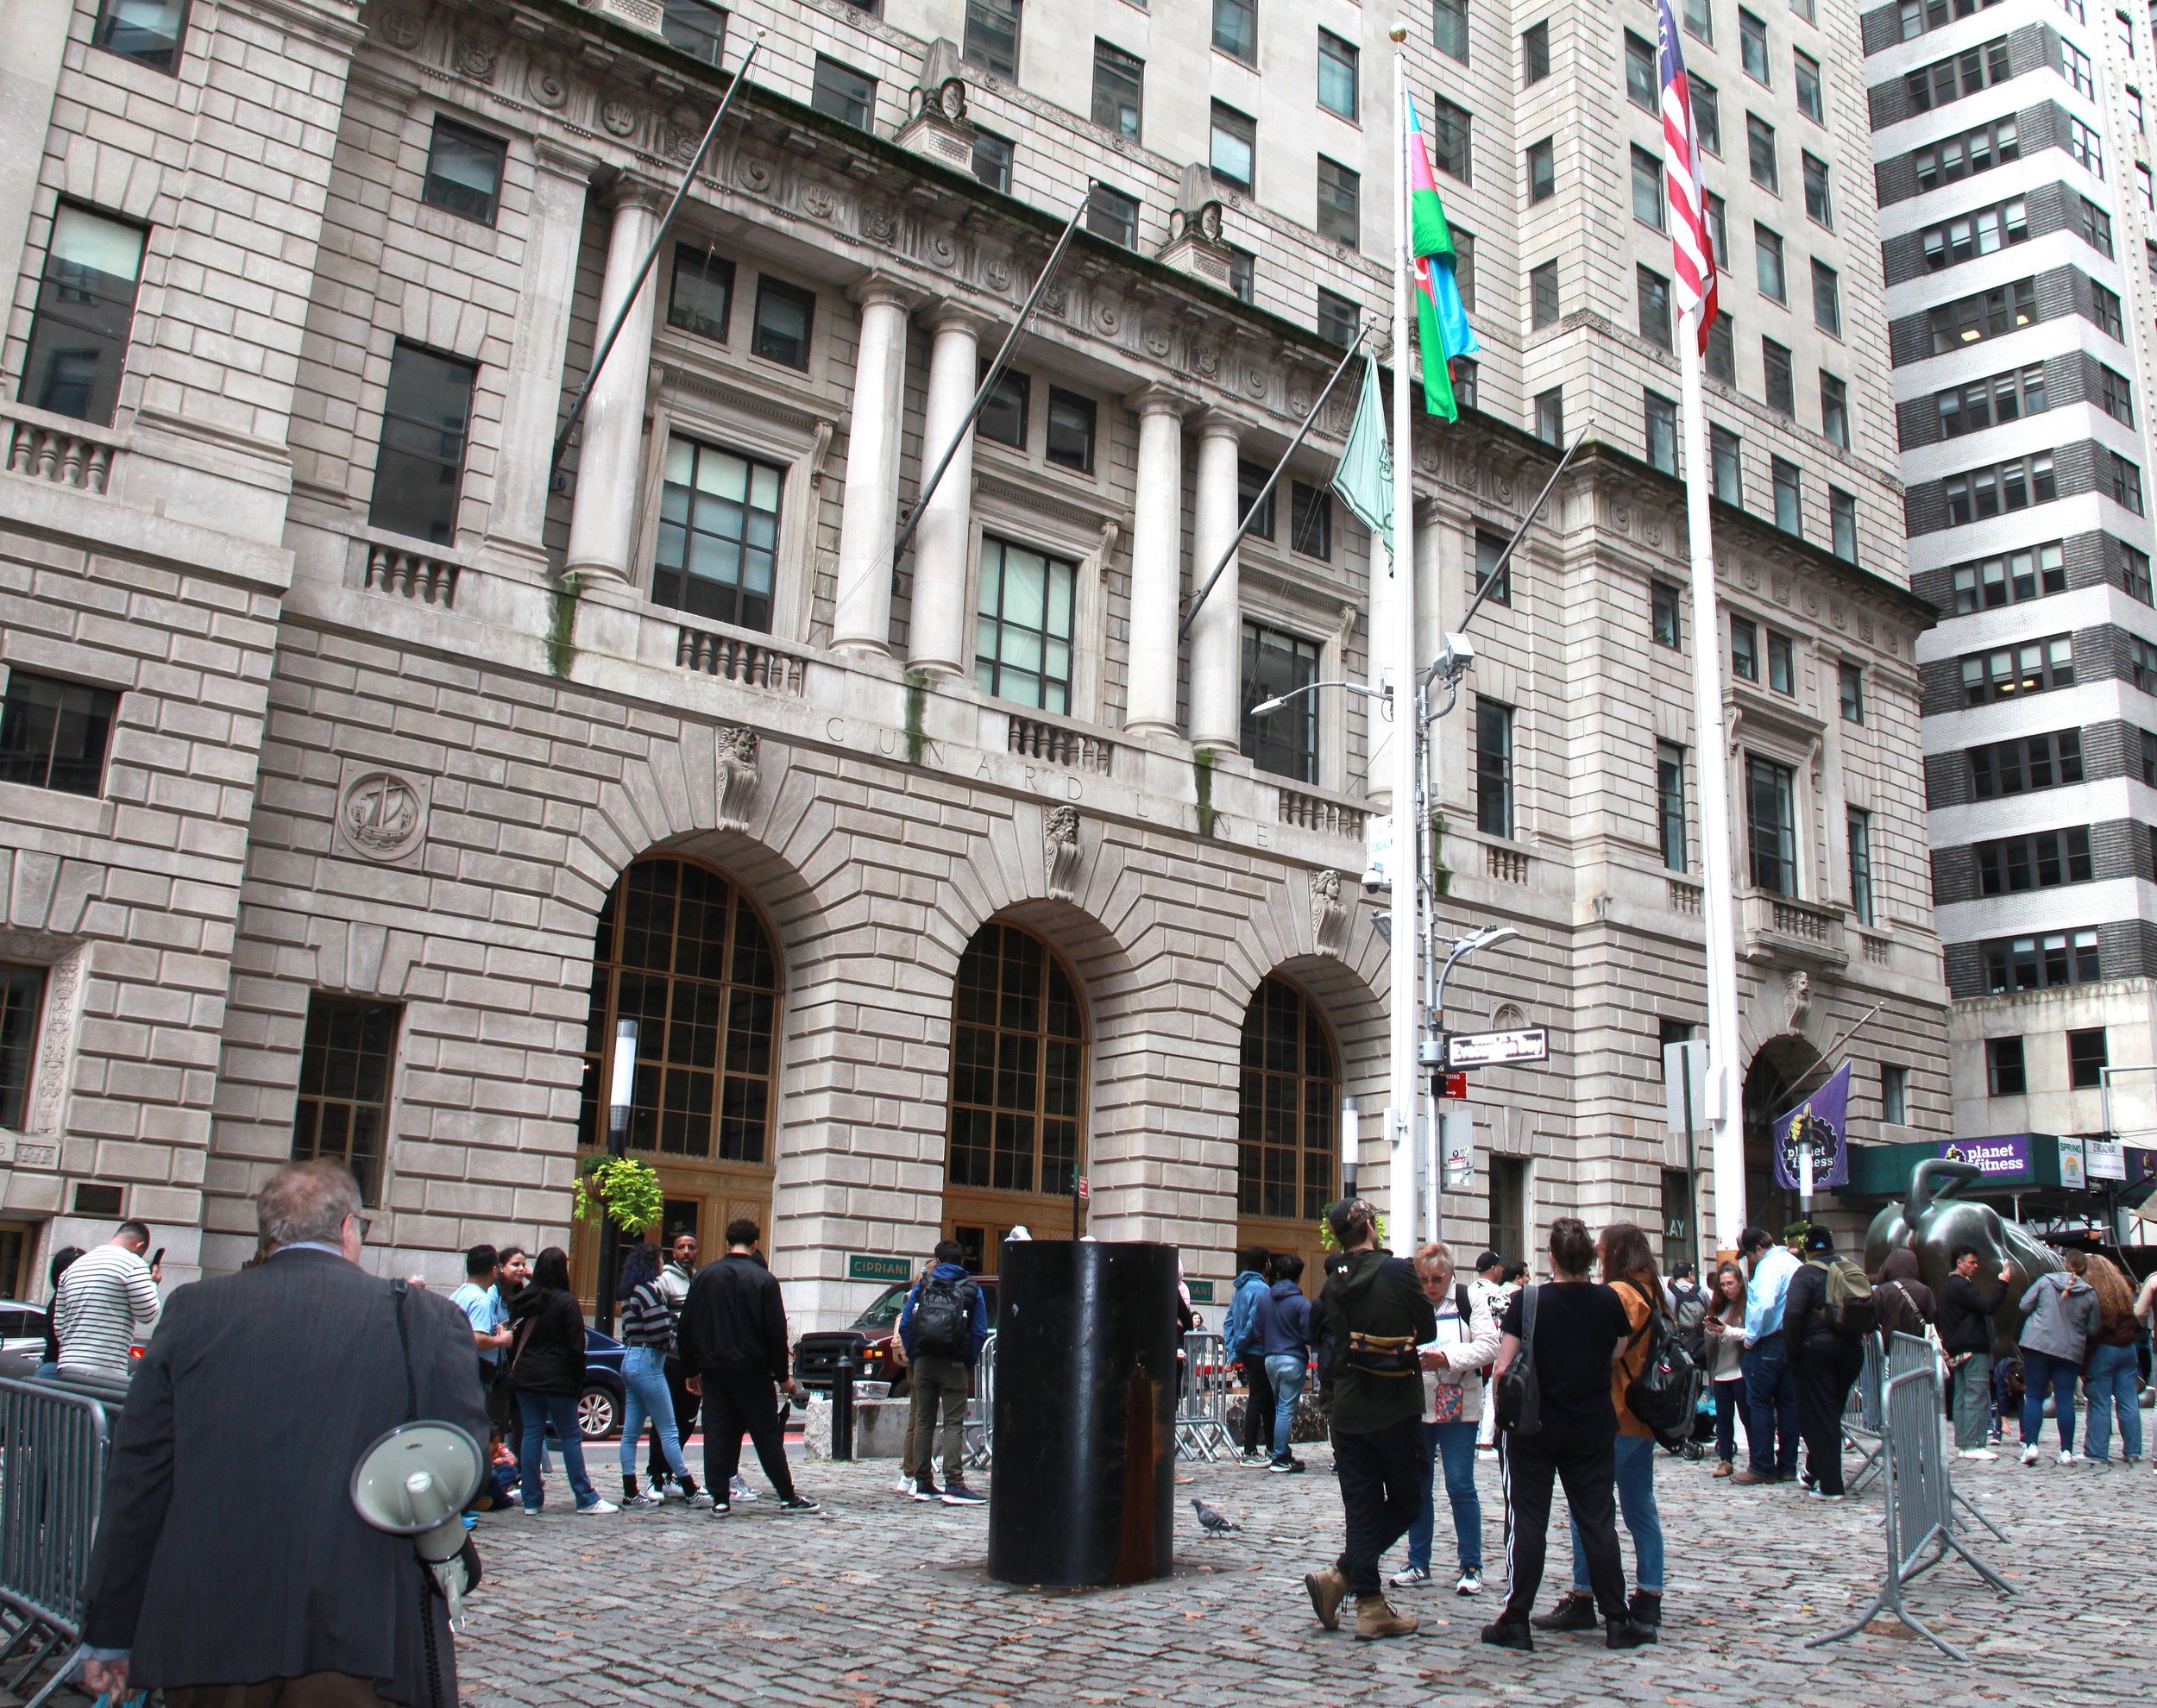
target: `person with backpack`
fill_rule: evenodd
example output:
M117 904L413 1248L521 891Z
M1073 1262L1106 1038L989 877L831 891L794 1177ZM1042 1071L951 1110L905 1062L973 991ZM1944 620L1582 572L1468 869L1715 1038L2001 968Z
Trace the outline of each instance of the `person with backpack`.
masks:
M636 1471L638 1446L648 1417L659 1437L664 1462L684 1499L696 1505L709 1505L686 1465L664 1367L676 1341L676 1320L660 1289L662 1259L657 1246L641 1243L624 1259L617 1284L623 1301L619 1327L625 1349L621 1371L625 1385L625 1411L619 1452L624 1508L651 1508L665 1504L664 1486L655 1478L640 1493Z
M1242 1431L1242 1460L1247 1466L1267 1465L1274 1410L1273 1396L1253 1332L1257 1303L1270 1290L1267 1272L1271 1256L1264 1246L1253 1246L1238 1253L1239 1271L1236 1276L1223 1330L1223 1357L1231 1367L1240 1368L1248 1391Z
M1269 1470L1280 1473L1300 1473L1305 1466L1293 1455L1291 1443L1295 1410L1309 1373L1311 1343L1311 1311L1299 1280L1305 1266L1301 1256L1286 1252L1271 1259L1272 1282L1268 1292L1258 1301L1254 1320L1253 1345L1264 1361L1267 1380L1276 1400Z
M1603 1277L1626 1312L1628 1336L1608 1375L1611 1402L1619 1423L1613 1454L1615 1493L1635 1554L1635 1587L1627 1606L1631 1619L1640 1625L1658 1629L1664 1576L1664 1544L1653 1482L1658 1435L1689 1435L1699 1385L1693 1364L1677 1344L1651 1250L1644 1233L1632 1221L1617 1221L1604 1228L1598 1246ZM1550 1612L1530 1621L1535 1628L1550 1630L1594 1630L1598 1620L1587 1548L1576 1515L1573 1526L1573 1588ZM1671 1380L1657 1388L1645 1380L1657 1368Z
M1845 1497L1841 1460L1843 1412L1863 1363L1863 1339L1878 1328L1878 1312L1871 1282L1857 1263L1837 1253L1832 1229L1815 1223L1803 1235L1804 1264L1789 1283L1785 1301L1784 1339L1798 1395L1801 1435L1806 1447L1808 1493L1814 1498L1838 1500Z
M1442 1465L1452 1516L1458 1565L1456 1593L1466 1597L1481 1592L1481 1511L1475 1481L1476 1438L1485 1410L1483 1372L1497 1355L1501 1339L1488 1295L1456 1278L1451 1253L1443 1244L1426 1244L1415 1255L1416 1273L1436 1312L1434 1339L1418 1348L1424 1391L1423 1426L1428 1453L1420 1511L1408 1532L1406 1569L1387 1580L1390 1587L1418 1588L1428 1586L1435 1529L1434 1487L1437 1467Z
M2039 1275L2020 1300L2024 1317L2020 1336L2024 1387L2021 1414L2022 1464L2034 1465L2040 1455L2043 1403L2048 1393L2053 1400L2060 1441L2059 1463L2064 1466L2082 1462L2074 1452L2075 1395L2090 1338L2100 1323L2097 1292L2086 1281L2087 1259L2080 1251L2062 1253L2065 1269Z
M911 1498L918 1502L940 1501L947 1505L978 1505L986 1498L966 1486L964 1471L964 1417L976 1364L988 1333L986 1306L979 1287L963 1265L963 1246L947 1239L934 1247L935 1263L910 1291L902 1309L897 1331L909 1372L909 1411L903 1471L911 1484ZM945 1484L937 1487L933 1454L940 1409Z

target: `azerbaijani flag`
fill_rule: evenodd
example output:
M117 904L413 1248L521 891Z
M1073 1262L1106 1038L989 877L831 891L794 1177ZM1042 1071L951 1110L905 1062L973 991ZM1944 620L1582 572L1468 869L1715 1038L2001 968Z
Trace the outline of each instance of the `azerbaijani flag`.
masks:
M1480 355L1480 346L1467 315L1456 276L1456 252L1412 95L1406 94L1410 154L1409 185L1410 253L1414 259L1414 286L1427 411L1448 421L1457 421L1458 409L1450 370L1451 361Z

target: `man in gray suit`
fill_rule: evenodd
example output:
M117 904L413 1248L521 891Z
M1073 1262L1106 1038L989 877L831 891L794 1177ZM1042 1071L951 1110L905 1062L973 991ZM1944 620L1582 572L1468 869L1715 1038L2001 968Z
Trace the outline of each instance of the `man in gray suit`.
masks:
M410 1540L373 1529L358 1516L348 1491L354 1466L377 1436L414 1416L454 1422L483 1441L488 1428L466 1316L447 1299L415 1289L398 1294L358 1265L367 1225L353 1176L335 1163L309 1162L283 1167L258 1197L258 1224L270 1255L252 1268L174 1292L135 1378L116 1430L87 1588L85 1686L120 1700L130 1692L163 1688L169 1708L455 1708L454 1654L442 1603Z

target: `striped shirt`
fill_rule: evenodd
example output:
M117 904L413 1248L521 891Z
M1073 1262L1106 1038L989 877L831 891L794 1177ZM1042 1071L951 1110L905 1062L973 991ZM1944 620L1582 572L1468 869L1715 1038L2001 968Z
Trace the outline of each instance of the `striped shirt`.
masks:
M638 1285L623 1303L620 1322L621 1338L627 1346L648 1347L669 1354L672 1353L676 1330L676 1316L661 1295L657 1279Z
M157 1290L146 1260L126 1247L109 1243L95 1248L76 1260L61 1276L54 1310L60 1369L124 1379L131 1374L130 1350L138 1331L146 1334L157 1321L160 1308Z

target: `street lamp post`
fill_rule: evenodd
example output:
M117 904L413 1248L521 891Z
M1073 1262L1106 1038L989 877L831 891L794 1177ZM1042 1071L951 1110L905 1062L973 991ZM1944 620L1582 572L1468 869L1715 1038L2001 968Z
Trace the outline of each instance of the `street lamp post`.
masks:
M1434 1084L1447 1071L1444 1010L1446 983L1455 966L1477 951L1521 934L1514 926L1497 926L1482 927L1456 939L1434 976L1430 999L1436 1060L1431 1064ZM1441 1121L1434 1118L1430 1140L1430 1158L1425 1177L1430 1200L1429 1220L1431 1239L1435 1241L1443 1239L1442 1198L1444 1172L1440 1159ZM1436 925L1434 918L1431 961L1437 960Z
M633 1108L635 1073L638 1044L638 1022L632 1018L618 1019L609 1099L607 1148L609 1159L625 1157ZM594 1299L594 1324L604 1332L612 1332L615 1301L619 1233L610 1210L602 1203L602 1220Z

